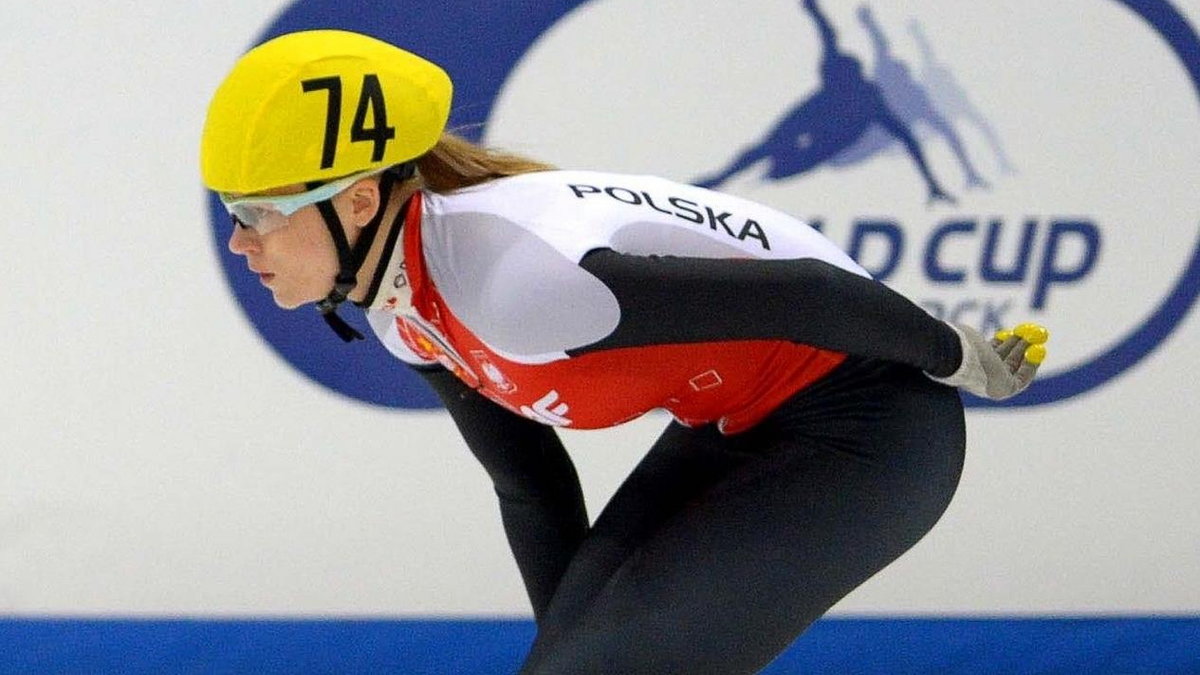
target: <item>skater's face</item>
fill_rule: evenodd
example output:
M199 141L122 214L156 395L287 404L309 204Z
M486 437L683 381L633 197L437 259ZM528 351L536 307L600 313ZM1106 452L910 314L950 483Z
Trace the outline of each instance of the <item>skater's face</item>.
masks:
M235 222L228 241L229 251L245 258L248 267L272 293L274 301L282 308L291 309L325 298L332 288L339 269L337 251L322 215L316 205L308 204L288 215L270 214L271 226L258 229ZM378 181L374 178L362 178L331 198L351 247L356 240L361 227L369 222L379 204ZM284 197L306 193L302 184L260 192L256 197Z

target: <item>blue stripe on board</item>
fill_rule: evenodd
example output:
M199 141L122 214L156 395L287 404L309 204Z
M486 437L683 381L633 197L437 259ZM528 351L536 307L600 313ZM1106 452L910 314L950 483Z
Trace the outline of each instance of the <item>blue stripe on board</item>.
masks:
M0 618L0 673L305 673L497 674L514 672L535 632L532 622L517 620L85 620ZM822 619L765 672L771 675L792 673L917 674L994 674L1107 673L1125 675L1200 674L1200 618L1143 618L1095 619Z

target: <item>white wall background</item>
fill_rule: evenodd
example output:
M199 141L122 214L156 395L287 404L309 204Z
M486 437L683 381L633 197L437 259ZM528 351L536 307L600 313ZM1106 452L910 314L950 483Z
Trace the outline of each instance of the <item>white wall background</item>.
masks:
M263 0L168 3L0 2L0 61L6 65L0 100L0 285L6 292L0 352L0 614L402 615L525 614L522 585L506 550L489 484L459 443L445 414L391 412L354 404L313 384L284 363L258 337L227 290L212 247L195 158L207 97L234 60L283 5ZM845 600L838 612L1051 613L1200 612L1200 415L1197 411L1198 314L1195 310L1166 343L1136 368L1091 394L1044 409L969 414L970 454L959 496L938 528L911 553ZM564 434L583 477L591 510L596 512L665 420L655 415L615 431ZM1193 193L1168 195L1176 207L1196 211ZM1193 22L1200 21L1200 6L1177 3Z

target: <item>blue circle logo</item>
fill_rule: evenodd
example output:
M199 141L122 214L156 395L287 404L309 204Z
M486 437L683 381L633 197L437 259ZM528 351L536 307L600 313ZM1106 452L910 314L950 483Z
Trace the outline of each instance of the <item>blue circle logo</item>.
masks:
M892 96L911 75L902 58L888 59L888 25L864 6L856 11L856 21L830 19L816 1L807 0L800 16L824 45L819 61L820 84L792 107L781 106L775 123L753 137L705 138L705 145L723 144L724 161L690 166L689 174L670 177L735 191L733 183L756 167L766 180L803 182L819 168L828 173L883 161L901 161L912 168L920 200L969 207L970 197L947 185L945 166L954 166L971 190L990 190L990 181L944 119L954 97L935 99L931 88L909 87L907 96ZM451 127L478 141L497 123L492 117L530 51L575 11L606 5L600 0L564 0L529 4L456 2L391 4L297 0L278 16L257 42L290 32L316 28L339 28L368 34L414 51L444 66L456 85ZM1013 312L1019 320L1031 312L1053 326L1053 294L1084 283L1103 261L1100 226L1080 216L1050 218L1002 227L984 217L959 216L943 218L926 239L923 258L912 264L933 287L952 288L973 273L992 287L1027 286L1029 302ZM277 308L239 258L227 250L228 219L215 197L210 198L210 212L221 263L236 298L261 336L290 364L318 383L356 400L388 407L414 409L437 407L438 402L416 375L373 340L345 345L327 329L315 310L286 312ZM1149 312L1127 322L1111 340L1057 371L1048 370L1025 395L1000 403L969 398L968 406L1021 407L1062 401L1099 387L1136 365L1176 329L1200 293L1200 239L1191 236L1181 269L1173 269L1167 291L1143 302ZM1200 39L1185 18L1166 0L1096 0L1097 5L1123 6L1155 30L1187 74L1195 96L1200 98ZM888 252L866 267L881 279L903 265L904 230L887 218L858 219L846 247L857 257L871 257L870 245L880 244ZM985 125L975 135L1002 173L1024 170ZM971 236L979 239L984 261L977 271L957 268L946 253ZM1018 251L1011 264L997 264L1001 239L1017 231ZM909 25L908 42L931 55L930 40L915 21ZM935 130L942 152L931 151L916 130L919 124ZM848 114L837 98L865 100L878 93L877 102ZM371 333L362 314L348 307L341 314L366 335ZM609 145L649 143L655 132L651 128L643 138L609 138ZM1047 248L1040 263L1028 264L1034 240ZM844 123L834 130L821 106L837 110ZM542 107L554 110L558 91L542 94ZM874 46L874 73L867 74L866 57ZM844 122L855 115L863 121L856 128ZM671 97L671 87L664 87L661 96Z

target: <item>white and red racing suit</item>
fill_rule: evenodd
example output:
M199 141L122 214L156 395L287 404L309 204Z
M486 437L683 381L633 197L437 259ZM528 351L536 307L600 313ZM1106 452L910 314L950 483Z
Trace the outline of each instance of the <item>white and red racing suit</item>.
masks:
M966 442L958 393L922 375L950 375L963 359L954 330L868 275L817 231L794 217L744 199L652 177L580 171L548 171L501 179L448 194L420 191L406 203L364 304L374 331L392 353L425 374L494 484L504 526L538 621L538 635L522 673L755 673L838 600L913 545L938 520L957 486ZM596 428L619 424L657 408L668 410L674 420L593 523L589 522L576 472L553 427Z

